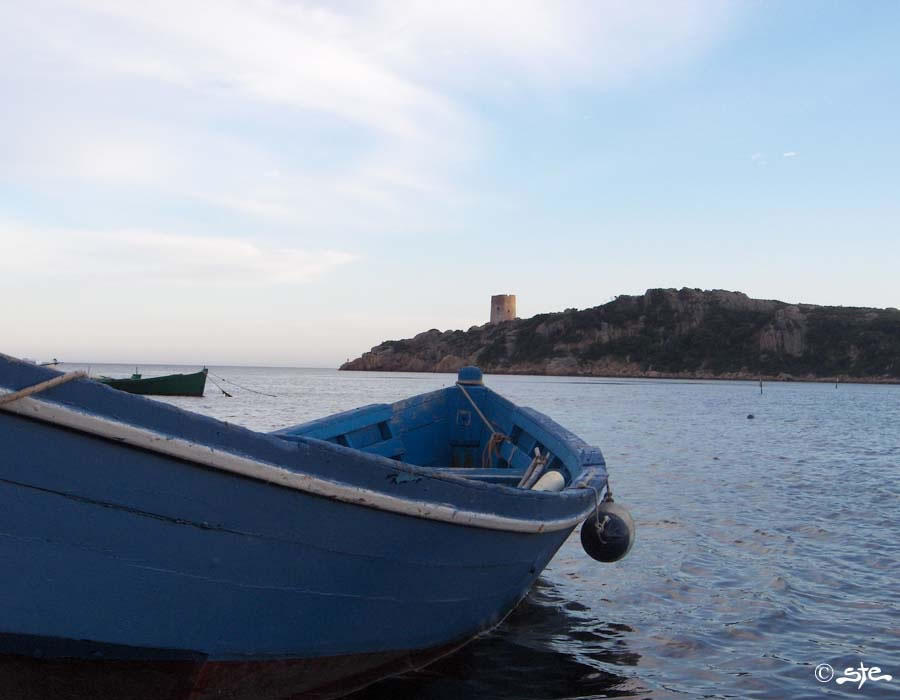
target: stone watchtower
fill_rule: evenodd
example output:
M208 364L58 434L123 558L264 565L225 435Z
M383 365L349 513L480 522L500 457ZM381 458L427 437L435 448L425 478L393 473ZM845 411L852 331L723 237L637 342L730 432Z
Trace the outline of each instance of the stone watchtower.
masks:
M516 295L510 295L502 294L492 296L491 301L490 324L496 324L505 321L514 320L516 317Z

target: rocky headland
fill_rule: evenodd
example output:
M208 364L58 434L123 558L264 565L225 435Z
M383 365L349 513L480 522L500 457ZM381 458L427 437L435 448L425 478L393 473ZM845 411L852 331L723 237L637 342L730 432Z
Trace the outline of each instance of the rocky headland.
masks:
M809 380L838 381L900 382L900 310L824 306L755 299L737 291L686 289L652 289L639 296L620 296L607 304L583 310L574 309L453 331L428 330L410 339L386 341L339 368L343 370L426 372L453 372L468 364L479 365L486 373L585 376Z

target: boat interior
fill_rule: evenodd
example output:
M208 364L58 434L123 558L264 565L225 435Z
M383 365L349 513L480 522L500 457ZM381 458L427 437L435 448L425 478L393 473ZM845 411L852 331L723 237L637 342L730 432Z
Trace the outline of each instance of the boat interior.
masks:
M570 484L580 470L579 445L571 444L577 438L536 412L518 407L485 387L458 385L391 404L373 404L311 422L282 429L271 434L286 440L318 439L442 473L503 485L538 490L559 490Z

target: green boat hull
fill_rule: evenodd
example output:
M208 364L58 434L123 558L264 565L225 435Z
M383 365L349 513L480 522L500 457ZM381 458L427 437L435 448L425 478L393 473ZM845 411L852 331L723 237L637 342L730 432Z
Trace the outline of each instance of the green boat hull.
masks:
M207 368L199 372L188 374L178 374L146 378L125 378L119 379L103 377L97 380L112 387L129 393L147 395L180 396L191 396L198 397L203 396L207 374Z

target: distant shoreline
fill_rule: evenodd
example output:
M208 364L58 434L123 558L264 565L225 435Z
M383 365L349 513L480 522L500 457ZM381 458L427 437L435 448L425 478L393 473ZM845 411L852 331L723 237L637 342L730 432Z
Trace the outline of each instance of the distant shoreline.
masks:
M758 381L798 381L832 383L900 384L900 310L788 304L775 300L753 299L738 291L685 289L651 289L641 296L622 295L603 305L583 310L574 309L471 327L467 331L430 329L407 339L385 341L343 365L340 369L453 372L465 365L480 366L485 373L503 374Z
M498 370L485 371L485 375L549 377L589 379L657 379L711 381L739 381L757 383L761 381L766 383L862 384L900 385L900 379L891 377L861 377L857 378L843 377L801 377L782 375L777 376L730 373L721 375L682 373L684 374L651 372L643 373L604 374L535 373L526 371ZM337 371L369 373L374 372L420 374L455 374L455 372L439 372L427 370L397 369L353 369L341 367Z

